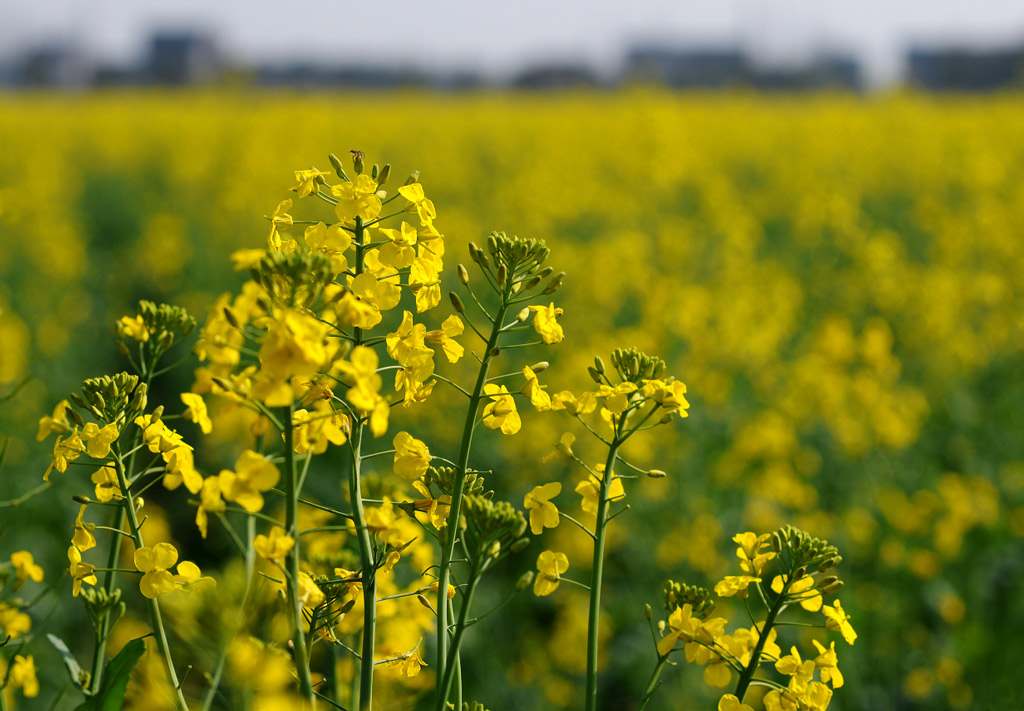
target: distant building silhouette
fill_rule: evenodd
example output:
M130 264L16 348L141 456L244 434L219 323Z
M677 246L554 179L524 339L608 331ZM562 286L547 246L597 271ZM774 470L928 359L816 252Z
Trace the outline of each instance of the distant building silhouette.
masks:
M627 80L661 83L674 88L704 88L719 89L734 85L749 84L752 76L751 66L742 52L734 48L680 49L651 47L638 47L631 50L627 57L625 76Z
M596 87L602 85L592 70L585 66L579 65L549 64L536 66L522 72L513 79L511 83L512 88L540 90Z
M953 48L928 49L913 48L907 54L908 82L913 86L932 91L987 91L1024 86L1024 48L989 51L971 51Z
M30 88L59 88L64 89L84 87L91 84L93 76L91 64L85 55L77 49L60 44L35 47L24 53L15 66L12 77L14 84Z
M859 63L852 57L835 54L828 54L817 57L811 64L801 66L777 68L754 67L751 85L756 89L766 91L802 91L822 89L839 89L858 92L862 90L863 86Z
M163 85L178 86L209 83L215 79L224 67L222 60L215 41L211 36L186 31L175 33L157 33L152 37L144 69L145 78L150 82Z

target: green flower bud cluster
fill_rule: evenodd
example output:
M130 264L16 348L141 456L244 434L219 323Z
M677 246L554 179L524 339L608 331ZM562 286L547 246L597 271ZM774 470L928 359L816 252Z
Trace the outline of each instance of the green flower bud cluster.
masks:
M188 336L196 327L196 321L183 307L167 304L157 304L142 299L139 303L139 315L154 339L165 350L171 346L176 338Z
M704 588L668 580L665 584L663 593L665 609L671 614L675 609L680 608L689 603L692 608L692 615L697 618L704 619L712 612L716 604L710 591Z
M771 548L777 553L780 566L789 568L784 572L795 580L810 574L819 576L816 585L824 594L835 594L844 584L834 575L820 575L836 567L842 560L836 547L821 539L814 537L807 533L790 525L786 525L771 534Z
M452 496L457 478L457 470L451 467L429 467L423 478L424 483L429 487L434 486L444 495ZM463 485L463 494L468 495L476 495L490 499L493 495L493 491L485 491L483 479L479 472L467 471Z
M265 255L251 271L253 279L265 290L275 304L291 307L310 308L316 301L324 287L333 281L333 273L329 258L318 252L307 250L298 250L291 252L272 252Z
M99 620L106 610L113 610L113 620L115 621L123 617L126 612L126 605L121 599L121 589L116 589L109 592L103 587L90 587L81 589L79 597L83 602L88 613L93 620Z
M634 348L629 349L616 349L611 356L613 366L623 382L630 382L639 384L644 380L661 378L666 369L666 364L660 357L650 356ZM596 372L603 372L603 362L594 368Z
M84 380L82 387L82 395L71 393L70 398L74 405L92 415L96 420L105 424L128 422L144 412L147 402L147 385L139 382L138 376L123 372L112 376L104 376ZM67 408L67 415L73 424L83 427L84 421L80 413L73 408Z
M477 495L467 495L463 501L461 525L464 530L464 539L469 557L473 559L480 558L496 560L508 553L520 551L529 542L525 535L527 524L525 517L509 503L504 501L496 501Z
M504 286L510 279L520 294L539 288L545 279L549 279L542 292L544 294L552 294L560 287L565 273L556 274L552 278L553 268L542 266L551 251L543 241L525 238L508 237L502 232L492 232L488 237L486 243L486 251L473 243L469 244L470 255L473 261L482 269L490 274L498 285ZM468 283L468 275L462 283Z

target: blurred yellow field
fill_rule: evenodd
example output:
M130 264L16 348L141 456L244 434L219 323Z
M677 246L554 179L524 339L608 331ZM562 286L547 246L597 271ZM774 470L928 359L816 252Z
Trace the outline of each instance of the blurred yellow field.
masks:
M843 554L844 604L860 636L839 653L846 681L829 708L1011 708L1024 702L1011 673L1024 644L1007 633L1024 625L1016 591L1024 584L1024 415L1024 130L1022 97L674 94L640 88L607 93L525 94L84 93L80 95L8 94L0 100L0 396L28 375L33 379L0 410L0 433L11 437L0 498L11 500L39 483L51 452L34 440L36 421L86 377L121 370L113 325L142 299L183 305L202 323L219 294L240 288L230 253L266 246L269 217L295 184L292 172L314 166L330 172L326 155L362 151L370 162L391 163L396 186L417 168L446 242L444 292L457 286L454 267L493 230L545 241L566 282L555 297L566 336L541 379L552 391L586 389L593 358L624 346L660 355L688 387L690 417L630 443L630 462L668 475L629 483L629 511L610 532L602 633L603 709L635 708L653 658L643 603L657 607L666 578L709 587L734 567L732 534L793 524L836 545ZM579 708L587 628L585 591L561 589L549 599L519 602L467 638L467 688L483 688L493 676L515 691L489 701L496 708ZM498 496L517 504L532 487L560 477L567 483L558 507L578 511L567 466L541 462L568 426L550 413L531 413L518 434L484 446ZM9 545L25 547L48 525L64 532L36 552L58 579L80 491L64 482L41 496L61 502L39 517L12 508ZM712 708L718 693L685 664L667 672L650 708L678 708L679 697ZM195 507L156 492L171 539L202 547L191 523ZM567 552L571 571L588 570L589 540L566 523L546 534L545 547ZM419 682L384 679L378 699L409 708ZM236 449L228 445L195 459L212 472L235 461ZM428 420L415 425L440 440L457 441L457 422ZM381 635L407 632L384 611ZM64 672L57 669L43 689L59 690ZM517 641L495 652L491 646L514 631ZM208 554L210 566L224 560L224 545ZM580 457L598 459L581 441ZM402 637L395 653L417 644Z

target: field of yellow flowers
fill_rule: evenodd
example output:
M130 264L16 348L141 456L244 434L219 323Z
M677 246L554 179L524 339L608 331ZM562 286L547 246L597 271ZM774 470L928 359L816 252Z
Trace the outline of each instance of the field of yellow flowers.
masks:
M188 93L12 94L0 101L0 398L31 377L0 409L0 436L9 438L0 479L0 559L28 548L60 593L33 608L33 648L43 699L54 700L68 679L45 633L53 631L75 650L90 645L71 600L66 553L78 504L64 479L28 500L49 465L50 445L35 442L37 421L87 377L125 368L113 337L115 322L144 299L183 305L202 323L218 296L242 283L228 256L239 249L265 247L269 216L294 184L293 173L355 150L406 173L415 168L438 211L450 264L469 263L467 245L496 230L545 241L566 279L558 295L565 340L545 374L555 389L585 390L593 357L629 345L660 355L688 386L689 418L646 434L630 450L632 463L668 476L637 480L608 542L602 620L602 709L636 708L655 657L643 605L658 607L666 578L709 587L734 567L732 534L795 525L836 545L843 555L844 603L860 636L839 652L845 683L830 709L998 709L1024 706L1016 669L1023 651L1024 527L1024 134L1023 97L678 95L634 88L614 93L433 95L429 94ZM465 684L503 690L492 708L579 708L587 632L586 592L565 585L549 597L518 596L466 640ZM540 412L481 456L517 480L488 483L512 501L537 484L568 477L566 465L548 457L566 425ZM195 508L156 489L147 494L162 511L150 521L209 571L219 571L230 545L195 532ZM712 708L719 695L685 664L665 672L650 708ZM184 601L174 609L176 637L202 652L206 610ZM585 537L565 523L549 533L545 547L566 552L572 569L588 567ZM382 708L412 708L417 681L378 696ZM231 447L204 455L210 471L236 461ZM444 419L418 425L439 439L459 436ZM190 372L166 387L170 398L190 389ZM579 504L567 489L558 508L577 512ZM532 563L508 572L507 588ZM454 269L448 269L443 291L456 286Z

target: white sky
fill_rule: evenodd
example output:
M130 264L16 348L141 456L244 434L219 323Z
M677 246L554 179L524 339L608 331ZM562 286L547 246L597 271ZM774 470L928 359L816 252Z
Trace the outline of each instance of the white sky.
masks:
M0 0L0 58L40 42L69 42L102 59L123 62L140 58L149 34L157 28L198 28L212 32L230 56L253 62L292 59L410 63L441 69L469 68L500 77L544 59L584 61L606 72L615 72L630 44L651 40L705 45L733 41L759 56L777 60L798 59L824 47L857 53L874 82L884 82L897 76L907 44L949 42L972 47L1024 45L1024 0L633 0L625 10L628 0L417 0L311 0L289 3L249 0Z

